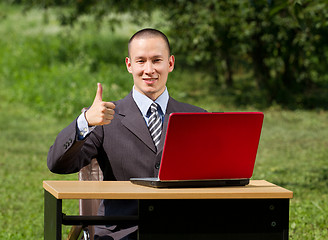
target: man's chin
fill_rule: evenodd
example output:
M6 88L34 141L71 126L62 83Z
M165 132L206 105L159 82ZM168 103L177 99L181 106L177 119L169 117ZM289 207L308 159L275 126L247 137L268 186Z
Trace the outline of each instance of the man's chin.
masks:
M144 96L145 94L146 96L154 101L158 98L159 95L160 97L161 93L157 90L159 89L149 88L147 90L146 88L143 92Z

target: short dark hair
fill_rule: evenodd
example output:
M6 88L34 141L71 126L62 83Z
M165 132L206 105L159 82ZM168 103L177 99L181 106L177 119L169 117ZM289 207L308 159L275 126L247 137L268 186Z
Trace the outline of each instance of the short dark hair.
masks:
M144 38L159 37L163 39L166 42L169 54L170 57L171 53L171 49L169 41L166 35L162 32L156 29L148 28L144 28L146 29L142 29L135 33L130 39L128 43L128 53L130 57L130 45L133 40L137 38Z

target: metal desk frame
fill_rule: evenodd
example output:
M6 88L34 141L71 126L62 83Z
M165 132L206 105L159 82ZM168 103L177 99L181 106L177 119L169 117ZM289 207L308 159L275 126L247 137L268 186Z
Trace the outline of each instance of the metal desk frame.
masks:
M45 190L44 195L45 204L44 209L44 240L62 239L62 225L100 225L124 223L129 223L139 225L138 234L138 240L192 240L196 239L209 240L217 239L234 240L240 239L247 240L284 240L288 239L289 219L289 201L294 196L292 192L263 180L252 180L249 185L242 187L199 188L177 189L155 189L136 185L126 182L44 181L43 185ZM137 199L139 206L139 216L117 216L113 217L95 216L67 216L62 211L62 199L99 199Z

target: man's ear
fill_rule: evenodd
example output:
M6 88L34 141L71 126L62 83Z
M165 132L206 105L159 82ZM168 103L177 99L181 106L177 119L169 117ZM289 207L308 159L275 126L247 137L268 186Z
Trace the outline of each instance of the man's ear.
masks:
M131 64L130 58L128 57L126 57L125 60L126 66L129 73L132 73Z
M169 59L169 72L172 72L174 68L175 58L172 54Z

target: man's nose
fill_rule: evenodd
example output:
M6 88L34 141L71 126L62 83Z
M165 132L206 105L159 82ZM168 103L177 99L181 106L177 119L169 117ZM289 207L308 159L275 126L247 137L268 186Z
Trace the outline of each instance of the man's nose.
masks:
M154 68L152 62L151 61L147 61L145 65L145 73L150 74L152 74L154 72Z

